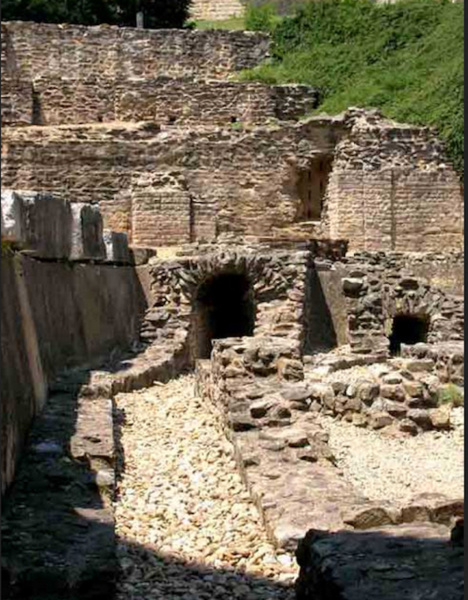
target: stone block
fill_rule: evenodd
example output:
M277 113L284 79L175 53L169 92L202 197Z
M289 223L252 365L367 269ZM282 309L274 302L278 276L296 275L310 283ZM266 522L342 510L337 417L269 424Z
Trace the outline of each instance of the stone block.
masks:
M450 407L448 404L439 408L430 410L429 414L432 424L435 429L445 430L449 430L451 428Z
M450 530L445 526L432 523L413 523L411 524L388 525L361 532L345 531L333 533L311 530L300 543L296 555L301 570L296 587L296 600L365 600L369 599L392 600L407 598L432 598L436 600L462 600L464 585L464 553L449 544Z
M370 416L370 420L369 425L374 429L381 429L392 424L393 420L388 413L382 412L378 412Z
M126 233L104 230L103 236L106 252L105 262L119 264L131 264L131 259L127 235Z
M23 242L23 230L24 226L23 219L23 207L20 196L12 190L2 190L1 195L1 239L7 241L17 243Z
M84 203L74 203L71 205L72 219L72 235L70 260L74 261L85 260L104 260L106 257L106 248L104 244L103 233L103 220L99 209L97 206Z
M415 423L424 430L429 430L433 428L432 421L428 412L429 411L419 408L416 408L408 410L407 417Z
M130 249L130 253L131 263L136 266L147 264L151 258L156 257L157 253L156 249L149 248L145 248L132 246Z
M385 384L380 387L380 392L383 397L396 401L403 402L406 397L404 389L401 385L393 385Z
M283 358L283 357L279 359L277 364L278 368L278 374L281 379L288 381L302 381L304 378L304 374L303 363L299 360Z
M355 297L359 295L364 286L364 281L359 278L344 278L342 282L343 289L344 293L348 296Z
M66 259L70 256L71 243L72 217L70 203L49 194L30 191L15 191L7 190L2 193L2 238L4 234L12 241L16 241L25 252L38 258L51 259Z
M364 382L359 385L359 390L358 394L360 399L367 404L371 403L378 397L380 392L380 388L379 384L371 382Z

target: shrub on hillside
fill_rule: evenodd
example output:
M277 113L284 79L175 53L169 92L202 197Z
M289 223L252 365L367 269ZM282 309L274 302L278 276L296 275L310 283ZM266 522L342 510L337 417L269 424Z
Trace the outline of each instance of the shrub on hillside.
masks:
M322 0L301 5L293 16L277 20L272 28L270 19L264 28L269 30L273 37L273 60L245 75L247 79L259 80L270 83L305 83L315 87L321 92L322 104L318 107L320 112L337 113L351 106L380 108L384 115L399 121L437 127L455 166L463 175L464 161L464 2L453 3L449 0L404 0L389 4L379 4L371 0Z
M269 3L267 3L257 6L250 3L247 7L245 17L245 29L252 31L272 31L276 23L279 21L274 5Z

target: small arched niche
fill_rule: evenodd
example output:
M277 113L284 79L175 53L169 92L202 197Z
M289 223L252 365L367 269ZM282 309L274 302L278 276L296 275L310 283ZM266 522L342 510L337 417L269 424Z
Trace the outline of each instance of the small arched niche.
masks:
M429 319L427 316L407 314L397 315L393 318L392 330L389 338L390 344L390 355L397 356L401 354L401 348L402 344L409 345L413 345L418 343L427 341L429 329Z
M255 306L253 292L249 278L244 273L232 273L228 272L211 276L200 285L197 291L194 308L194 347L196 358L210 358L213 340L219 338L253 336L255 320Z

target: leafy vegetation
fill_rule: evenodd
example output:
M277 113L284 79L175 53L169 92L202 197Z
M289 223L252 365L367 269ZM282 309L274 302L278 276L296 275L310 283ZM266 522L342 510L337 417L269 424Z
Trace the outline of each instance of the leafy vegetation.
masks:
M463 389L453 384L448 384L439 389L438 394L438 404L441 405L450 404L456 407L464 406L464 396Z
M268 3L258 6L251 4L248 5L246 11L245 23L246 29L254 31L267 31L272 32L277 24L281 22L281 17L279 17L273 4Z
M198 29L207 30L221 29L222 30L245 30L246 28L245 21L244 17L232 17L225 20L217 20L213 21L207 20L194 21L193 24L194 28Z
M55 23L68 23L88 25L96 25L101 23L121 25L136 26L136 12L143 11L145 27L154 28L183 27L188 18L191 0L2 0L2 19Z
M385 115L399 121L422 125L435 126L446 143L448 152L456 168L463 174L464 156L464 2L453 3L449 0L402 0L393 4L378 4L370 0L321 0L299 6L292 17L277 18L271 6L249 7L246 23L249 29L270 31L273 38L273 56L272 61L242 75L243 79L264 81L270 83L304 83L316 87L322 96L319 112L338 113L350 106L380 108Z
M4 240L2 239L0 243L0 251L1 257L11 256L14 252L14 244L8 240Z

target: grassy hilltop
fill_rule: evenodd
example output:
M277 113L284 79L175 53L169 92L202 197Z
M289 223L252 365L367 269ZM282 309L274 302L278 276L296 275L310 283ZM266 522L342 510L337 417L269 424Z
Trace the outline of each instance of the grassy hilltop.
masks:
M337 113L350 106L377 107L389 118L415 124L435 126L446 143L448 152L456 168L463 174L464 156L464 4L441 0L402 0L394 4L377 4L371 0L323 0L300 5L292 17L278 17L272 6L250 7L247 12L246 28L269 31L273 38L273 59L268 63L243 74L241 78L272 83L296 82L312 85L320 90L322 100L318 112Z

